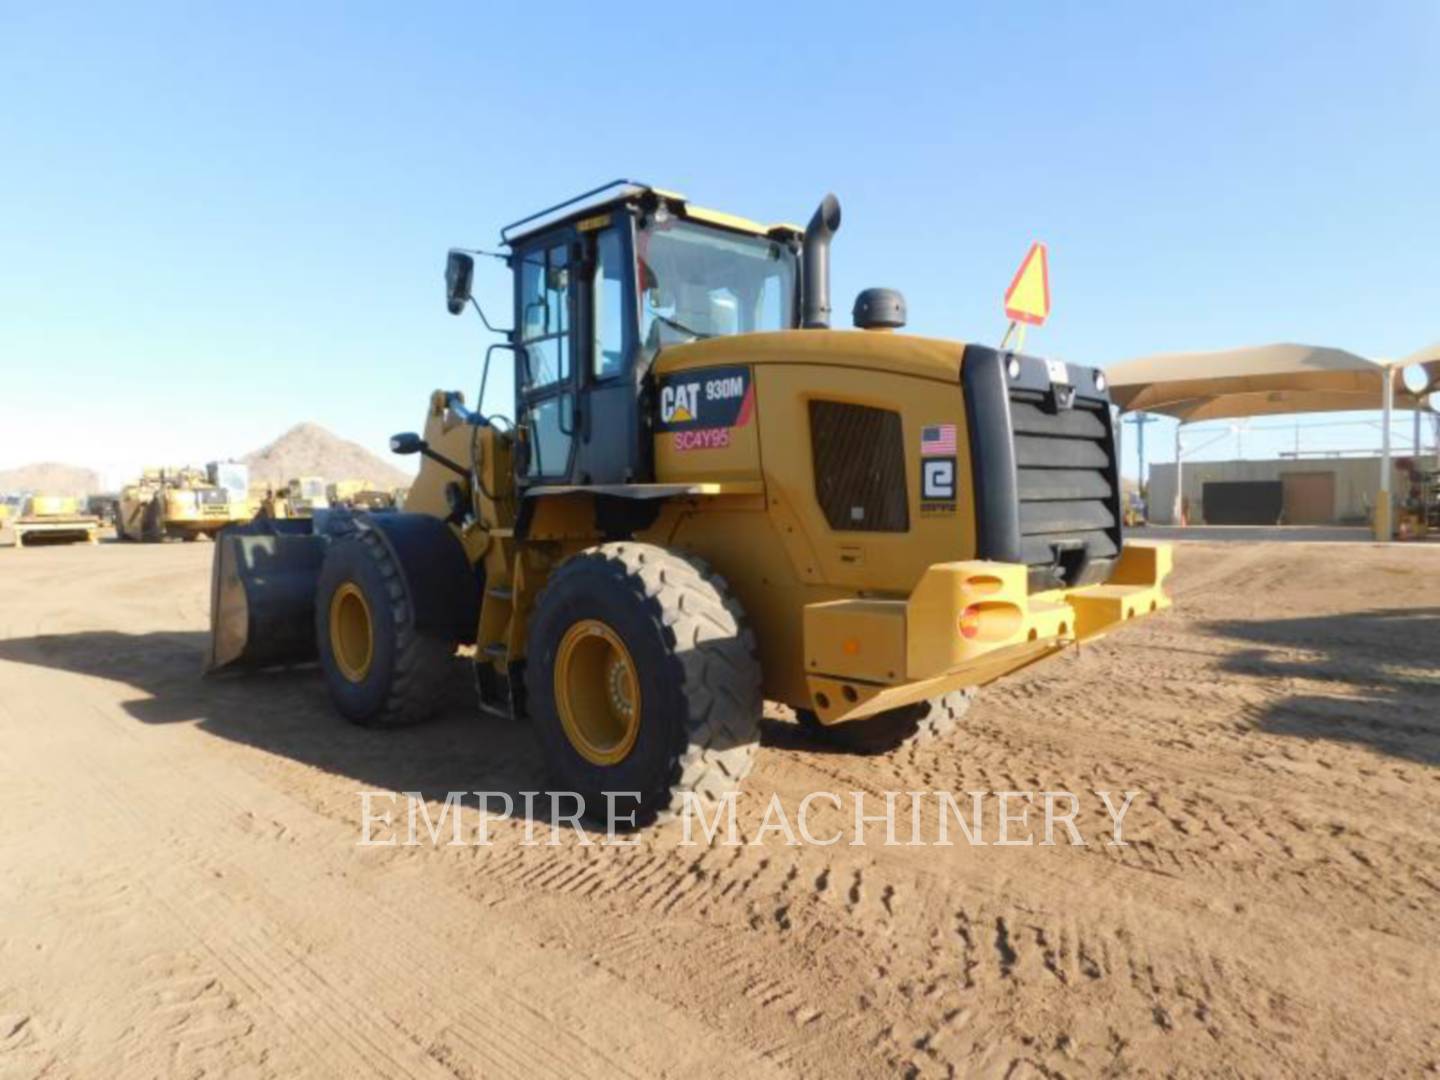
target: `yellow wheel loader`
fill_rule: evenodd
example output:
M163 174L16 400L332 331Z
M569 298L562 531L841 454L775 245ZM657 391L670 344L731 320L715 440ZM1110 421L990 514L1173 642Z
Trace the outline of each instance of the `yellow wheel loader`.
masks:
M150 468L144 470L139 480L123 487L118 501L115 521L117 537L123 541L161 542L169 538L194 542L205 536L213 537L227 526L248 520L252 515L245 495L247 484L245 467L238 463L211 463L206 470L191 468L172 469Z
M903 335L904 300L892 290L866 289L854 304L855 331L830 329L829 250L841 209L828 195L806 228L760 224L693 206L683 196L620 180L503 228L504 260L513 275L513 328L485 355L509 354L515 370L514 419L471 412L458 392L432 394L422 434L395 435L391 450L424 457L401 513L329 513L323 521L267 522L227 531L215 555L211 668L283 664L318 658L338 711L361 725L407 724L432 712L458 646L471 645L483 710L527 717L534 725L556 789L580 794L592 814L628 805L643 818L735 789L752 766L764 699L788 704L818 736L872 752L955 728L975 688L1162 608L1171 550L1163 544L1123 544L1114 424L1103 375L1096 370L977 345ZM472 306L473 253L451 251L446 272L449 311Z

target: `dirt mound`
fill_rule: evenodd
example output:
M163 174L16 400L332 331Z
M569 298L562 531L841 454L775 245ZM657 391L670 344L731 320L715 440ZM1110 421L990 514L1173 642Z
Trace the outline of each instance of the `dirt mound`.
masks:
M319 476L329 481L349 479L365 479L383 489L408 486L413 480L413 474L402 471L354 442L343 439L318 424L307 422L298 424L267 445L244 456L242 460L249 466L252 481L279 484L299 476Z
M16 492L29 491L73 495L90 495L100 491L100 479L96 472L83 467L51 462L31 464L8 470L0 470L0 492Z

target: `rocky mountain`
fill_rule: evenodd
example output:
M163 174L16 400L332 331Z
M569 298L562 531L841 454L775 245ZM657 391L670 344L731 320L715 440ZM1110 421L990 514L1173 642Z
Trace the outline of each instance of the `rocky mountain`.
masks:
M365 479L380 489L409 486L414 474L403 471L354 442L343 439L318 424L306 422L298 424L267 445L244 456L242 460L249 466L252 483L282 484L292 478L303 476L319 476L326 480Z
M26 465L7 470L0 470L0 493L19 492L32 492L69 495L88 495L100 492L100 478L95 471L83 467L51 462Z

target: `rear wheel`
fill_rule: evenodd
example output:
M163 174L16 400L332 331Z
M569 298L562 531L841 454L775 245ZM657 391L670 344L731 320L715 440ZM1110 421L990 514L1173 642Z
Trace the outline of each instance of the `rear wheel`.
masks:
M151 543L163 542L165 535L163 515L163 503L161 498L157 497L146 505L142 514L140 539L144 542Z
M753 764L761 712L760 673L754 638L725 581L700 561L649 544L608 543L574 556L554 573L538 600L529 631L526 671L527 700L557 789L578 794L589 817L599 820L613 810L618 820L635 811L637 823L682 807L688 794L713 801L736 789Z
M355 523L353 530L333 541L326 554L317 585L315 607L317 650L333 702L344 717L365 726L399 726L420 721L435 711L445 690L447 669L456 643L419 632L401 571L384 540L372 529Z
M858 754L884 754L905 745L922 745L947 738L956 730L974 699L975 689L967 688L932 699L879 713L874 716L834 725L822 725L813 710L796 709L796 716L801 726L819 742Z

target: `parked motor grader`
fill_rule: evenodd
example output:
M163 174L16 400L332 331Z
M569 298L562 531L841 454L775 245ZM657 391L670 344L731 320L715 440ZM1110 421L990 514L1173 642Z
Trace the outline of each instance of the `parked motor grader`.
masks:
M514 420L470 410L459 392L432 393L422 434L395 435L391 450L424 458L402 513L331 513L324 523L274 521L227 531L214 560L211 667L262 666L318 658L336 707L362 725L408 724L432 712L458 645L472 644L482 709L530 718L558 789L579 793L592 814L627 803L643 817L735 789L752 766L764 698L787 705L820 737L868 751L941 734L957 726L976 688L1169 605L1161 587L1172 559L1166 544L1122 542L1121 496L1108 391L1100 371L979 345L904 335L904 300L892 290L866 289L854 304L855 332L830 329L829 252L841 209L828 195L806 228L761 224L696 207L679 195L623 180L525 218L500 232L513 278L513 327L485 356L509 352L515 369ZM446 264L447 307L456 315L472 304L473 256L455 250Z
M119 539L127 541L160 542L170 538L193 542L207 536L213 537L230 524L247 521L252 516L244 493L247 488L242 466L237 463L215 463L205 469L186 467L175 469L145 468L140 478L122 489L116 511L116 532Z

